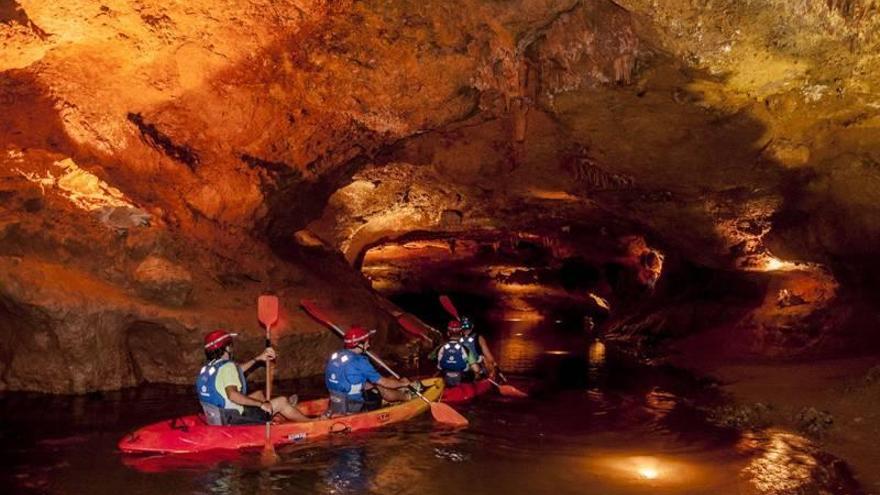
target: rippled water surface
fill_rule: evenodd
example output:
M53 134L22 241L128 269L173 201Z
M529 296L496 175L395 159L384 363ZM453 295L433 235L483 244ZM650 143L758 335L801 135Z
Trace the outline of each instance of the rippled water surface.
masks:
M457 409L471 420L469 429L454 431L434 423L428 415L390 428L278 449L282 460L272 468L260 467L257 452L225 453L211 458L125 457L114 449L123 433L145 424L197 410L189 387L149 386L120 392L69 398L24 394L0 395L3 486L14 492L74 494L273 493L566 494L721 494L774 493L774 486L812 493L810 476L790 480L789 457L765 452L737 433L711 428L693 405L704 400L706 392L694 379L675 371L638 367L618 358L600 342L566 326L548 321L498 322L492 339L496 354L516 384L531 391L531 398L517 401L490 394ZM319 380L295 384L302 396L321 394ZM798 463L820 460L797 458ZM282 384L282 391L294 385Z

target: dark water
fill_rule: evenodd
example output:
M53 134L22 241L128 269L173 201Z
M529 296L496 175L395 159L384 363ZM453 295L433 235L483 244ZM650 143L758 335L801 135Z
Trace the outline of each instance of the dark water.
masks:
M331 438L326 441L280 449L281 462L268 470L260 466L257 453L228 453L216 459L144 458L122 457L114 448L121 435L141 425L196 411L190 388L152 385L126 391L70 398L25 394L0 395L2 484L4 493L109 494L369 493L468 494L668 494L816 493L812 474L792 475L792 462L802 465L811 460L755 446L770 439L747 441L739 434L710 427L694 406L711 399L712 392L695 380L673 370L640 367L620 358L577 328L546 320L495 322L492 340L498 359L516 384L531 391L530 399L513 400L491 395L457 409L472 421L468 429L455 431L436 424L427 415L405 424L373 432ZM307 396L321 393L319 379L296 384L297 391ZM845 488L827 493L855 493Z

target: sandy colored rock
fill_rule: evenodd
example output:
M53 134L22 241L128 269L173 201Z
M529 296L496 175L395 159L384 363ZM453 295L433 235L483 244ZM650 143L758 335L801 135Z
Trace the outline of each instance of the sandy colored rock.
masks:
M189 302L193 289L192 277L186 269L167 260L157 257L149 257L139 264L134 273L134 281L137 285L138 293L145 297L170 306L184 306Z

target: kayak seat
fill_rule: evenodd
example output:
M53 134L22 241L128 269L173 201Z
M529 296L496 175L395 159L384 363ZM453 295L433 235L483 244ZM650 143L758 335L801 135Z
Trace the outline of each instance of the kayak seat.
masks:
M223 419L223 415L221 409L216 406L204 402L200 402L204 412L205 420L208 425L221 426L225 424Z

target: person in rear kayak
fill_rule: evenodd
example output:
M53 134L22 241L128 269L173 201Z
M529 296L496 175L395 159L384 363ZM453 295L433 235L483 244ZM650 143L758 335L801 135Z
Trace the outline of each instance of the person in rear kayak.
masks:
M373 410L381 407L383 399L388 402L397 402L408 400L409 396L403 388L410 386L410 382L406 378L398 379L381 376L371 363L365 353L369 349L371 336L376 330L369 331L359 326L353 326L344 334L344 349L334 352L326 363L325 382L330 394L330 414L335 416L351 414L367 410Z
M287 420L298 422L312 421L295 407L296 395L289 397L279 396L267 401L262 389L248 394L245 376L254 369L258 363L276 359L276 352L270 347L251 360L241 364L233 362L233 338L238 335L221 330L215 330L206 335L204 347L207 362L201 369L196 380L196 387L199 400L203 407L208 423L214 425L249 425L266 423L276 415L280 415Z
M444 382L447 387L453 387L459 385L462 381L464 374L470 369L475 373L479 372L479 366L471 357L466 347L461 343L462 333L462 327L460 322L456 320L451 320L447 327L447 334L448 340L445 344L441 345L437 353L437 366L443 376Z
M478 365L473 375L472 379L478 379L487 376L494 379L496 374L496 362L484 337L476 333L472 321L464 315L461 319L461 326L463 333L460 342L466 347L472 362ZM467 375L466 378L472 378Z

